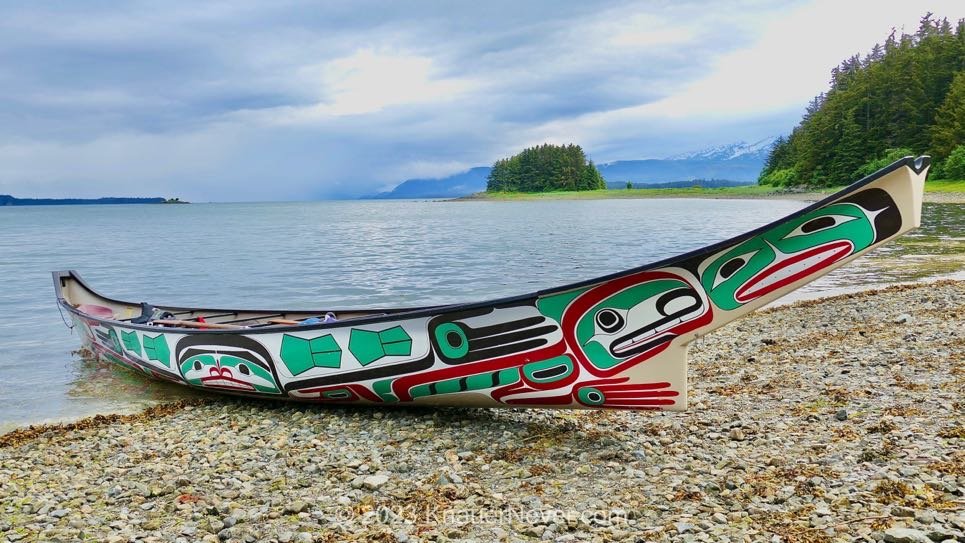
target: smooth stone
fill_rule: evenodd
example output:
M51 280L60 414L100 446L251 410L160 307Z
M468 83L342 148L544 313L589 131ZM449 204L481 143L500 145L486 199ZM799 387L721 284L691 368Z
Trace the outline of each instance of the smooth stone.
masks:
M370 490L375 490L381 487L387 483L389 479L386 475L373 475L365 478L362 482L364 487Z
M884 541L887 543L932 543L932 540L923 532L919 530L907 528L890 528L884 532Z

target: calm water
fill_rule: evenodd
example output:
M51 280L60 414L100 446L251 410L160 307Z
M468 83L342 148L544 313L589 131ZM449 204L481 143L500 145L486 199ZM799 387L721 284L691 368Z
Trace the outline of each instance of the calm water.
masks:
M440 304L512 295L605 274L672 256L751 229L805 206L802 202L754 200L601 200L597 201L501 202L362 201L267 204L197 204L178 206L76 206L0 208L0 430L22 423L69 419L104 411L130 410L148 401L188 394L183 388L153 383L129 373L81 360L70 353L80 345L58 316L49 271L76 268L94 287L121 299L193 306L310 308L329 305L363 307ZM926 205L925 229L821 281L811 291L911 279L961 270L965 213L960 205Z

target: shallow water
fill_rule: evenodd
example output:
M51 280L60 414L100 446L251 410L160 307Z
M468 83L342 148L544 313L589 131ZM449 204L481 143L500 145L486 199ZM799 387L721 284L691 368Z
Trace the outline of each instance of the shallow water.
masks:
M58 316L49 271L74 268L103 293L122 299L189 306L314 308L322 306L361 307L433 305L514 295L610 273L683 253L770 222L807 205L797 201L664 199L656 200L539 201L525 202L351 201L297 203L18 207L0 208L0 275L4 280L0 301L0 431L19 424L76 418L98 412L131 410L160 399L196 394L177 386L152 382L122 370L81 360L70 353L80 345ZM925 204L923 228L808 286L804 293L832 292L838 289L920 279L962 270L965 251L965 205Z

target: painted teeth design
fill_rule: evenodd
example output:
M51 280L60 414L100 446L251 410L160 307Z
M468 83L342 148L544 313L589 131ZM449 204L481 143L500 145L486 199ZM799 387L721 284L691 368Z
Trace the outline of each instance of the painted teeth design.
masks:
M813 256L786 267L765 277L760 281L754 285L754 289L747 292L744 297L751 298L757 297L759 292L768 288L778 282L799 273L818 266L822 263L837 255L833 252L828 252Z
M201 379L205 386L213 386L231 388L243 389L250 390L254 390L253 386L248 385L225 379Z
M697 311L670 321L654 329L649 330L617 345L613 347L613 352L618 354L634 348L659 336L664 332L675 327L680 324L697 316L701 313Z
M848 241L840 241L821 247L814 248L810 252L794 256L782 255L782 258L750 279L745 285L737 290L735 294L735 300L744 303L752 300L804 278L834 263L851 254L854 246Z

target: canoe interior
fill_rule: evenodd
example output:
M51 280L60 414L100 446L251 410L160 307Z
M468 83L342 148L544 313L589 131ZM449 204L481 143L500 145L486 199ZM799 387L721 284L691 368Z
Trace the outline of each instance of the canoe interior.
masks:
M199 308L151 304L156 312L171 314L170 319L178 321L197 321L200 316L207 325L227 325L233 328L270 327L277 328L291 325L281 321L301 321L312 318L323 318L329 314L339 321L385 316L428 308L405 308L354 310L347 310L334 308L296 311L288 310L266 310ZM55 285L59 288L63 301L74 309L93 311L91 315L95 317L106 308L110 314L106 319L121 322L128 322L141 316L143 312L142 303L117 300L99 293L85 282L77 271L54 272ZM199 324L196 328L204 330L204 326ZM232 329L230 328L215 328L211 329Z
M907 157L796 213L749 232L678 257L578 283L504 299L433 307L360 310L323 309L311 311L208 309L153 305L146 312L141 304L117 300L98 293L72 271L53 272L59 305L80 331L83 343L97 356L151 376L189 386L248 396L305 401L378 405L407 404L510 407L649 409L683 410L687 407L687 347L692 341L853 260L920 224L923 186L929 163L928 157ZM330 314L330 322L299 322Z

